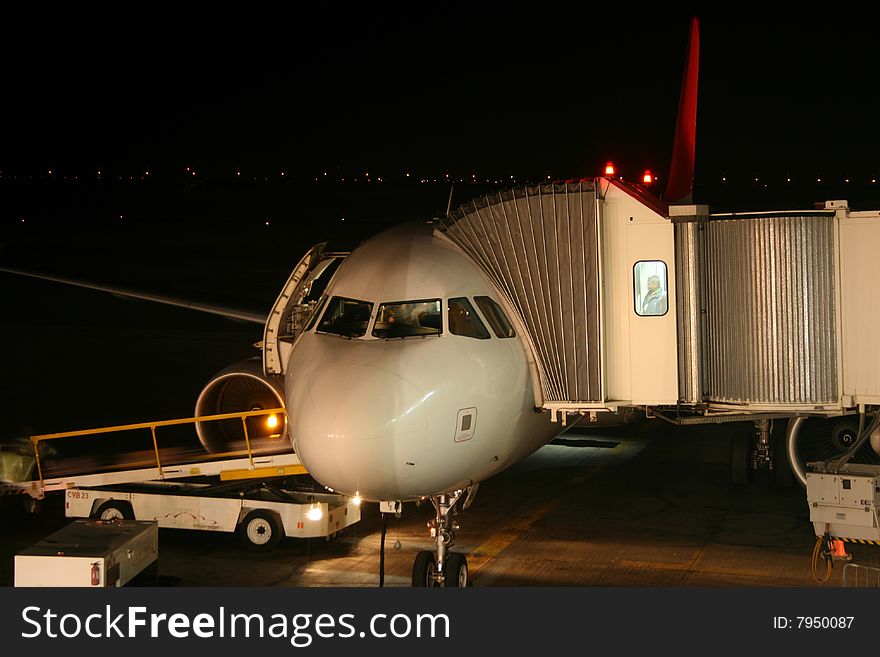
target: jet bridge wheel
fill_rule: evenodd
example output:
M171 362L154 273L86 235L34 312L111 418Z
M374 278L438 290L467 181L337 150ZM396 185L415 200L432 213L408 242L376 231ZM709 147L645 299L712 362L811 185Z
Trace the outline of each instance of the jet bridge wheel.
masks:
M731 482L736 485L744 485L748 483L752 471L751 464L752 437L750 431L734 423L731 439L731 455L730 459L731 471Z
M245 546L254 551L265 552L272 550L281 540L283 533L281 522L276 515L269 511L263 510L254 510L247 514L238 527L239 536Z

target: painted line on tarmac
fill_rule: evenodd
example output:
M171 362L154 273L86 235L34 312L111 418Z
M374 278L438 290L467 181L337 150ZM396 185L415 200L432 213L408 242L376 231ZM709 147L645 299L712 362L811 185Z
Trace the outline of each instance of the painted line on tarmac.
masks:
M702 568L693 568L696 558L687 563L673 563L653 562L633 560L623 560L617 563L617 567L687 572L691 572L705 574L728 575L736 575L750 577L767 577L771 575L770 571L762 570L720 567Z

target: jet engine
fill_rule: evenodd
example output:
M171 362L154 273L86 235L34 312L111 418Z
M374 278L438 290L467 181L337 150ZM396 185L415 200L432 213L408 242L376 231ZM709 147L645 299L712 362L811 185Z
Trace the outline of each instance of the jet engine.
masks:
M285 407L281 378L268 377L264 375L260 357L238 362L220 371L205 385L196 402L195 413L196 417ZM239 451L246 449L244 425L241 418L196 422L196 433L205 450L211 453ZM245 418L247 434L253 452L274 452L291 449L286 416L264 415Z

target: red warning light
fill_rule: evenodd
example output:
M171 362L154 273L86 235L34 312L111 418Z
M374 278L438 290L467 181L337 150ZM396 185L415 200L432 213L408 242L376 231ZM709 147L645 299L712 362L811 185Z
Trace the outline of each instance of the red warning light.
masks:
M604 171L605 175L615 175L615 168L612 162L611 163L610 161L606 163Z
M653 176L650 170L646 170L643 175L642 179L644 184L648 184L648 185L653 183Z

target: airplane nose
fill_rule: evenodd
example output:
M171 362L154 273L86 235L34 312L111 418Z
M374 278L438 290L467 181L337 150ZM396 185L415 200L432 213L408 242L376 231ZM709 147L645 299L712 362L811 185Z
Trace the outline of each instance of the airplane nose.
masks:
M298 381L289 407L296 450L307 469L319 482L340 492L352 495L356 493L368 499L398 499L406 474L406 468L417 461L413 453L424 446L427 430L426 395L406 379L390 371L369 365L338 364L319 369L310 375L306 381Z

